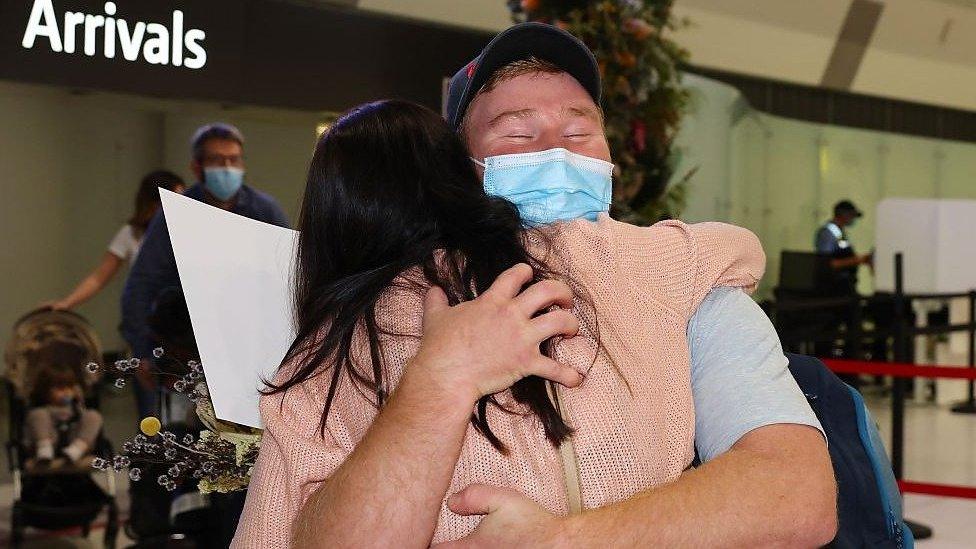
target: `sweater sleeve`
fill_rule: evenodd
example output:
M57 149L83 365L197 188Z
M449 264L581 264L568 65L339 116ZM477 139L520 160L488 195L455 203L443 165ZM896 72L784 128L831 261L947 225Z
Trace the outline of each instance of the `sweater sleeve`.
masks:
M309 496L343 463L354 447L353 439L357 436L345 430L341 421L333 419L336 414L330 414L329 427L323 434L319 429L322 406L304 384L287 391L286 395L278 394L262 397L260 408L265 428L257 461L254 467L245 505L231 546L235 548L290 548L294 520Z
M636 298L656 300L677 314L689 318L713 287L735 287L750 292L754 290L762 276L765 266L765 257L757 237L746 229L722 223L705 223L689 225L679 221L664 221L647 228L614 222L612 226L619 274L631 284Z
M765 255L757 236L747 229L727 224L714 222L696 224L687 226L690 239L689 243L696 271L689 311L694 312L708 293L714 288L720 287L739 288L750 294L755 290L765 271Z

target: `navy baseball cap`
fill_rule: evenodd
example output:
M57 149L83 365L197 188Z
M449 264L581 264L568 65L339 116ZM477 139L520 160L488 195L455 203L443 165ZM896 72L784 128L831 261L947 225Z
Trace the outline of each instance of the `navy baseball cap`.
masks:
M459 70L450 80L444 118L457 130L471 101L489 78L499 69L515 61L528 59L532 57L552 63L576 79L599 106L601 94L601 79L597 62L593 54L585 44L569 33L552 25L536 22L528 22L515 25L496 35L475 59Z
M863 217L863 212L858 209L850 200L842 200L834 206L834 215L837 216L843 214L851 214L858 218Z

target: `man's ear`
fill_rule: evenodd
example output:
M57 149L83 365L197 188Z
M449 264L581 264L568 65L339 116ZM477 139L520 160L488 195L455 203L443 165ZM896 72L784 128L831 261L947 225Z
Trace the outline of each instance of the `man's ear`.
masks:
M190 164L190 168L195 178L195 182L203 182L203 168L200 162L196 160L192 160Z

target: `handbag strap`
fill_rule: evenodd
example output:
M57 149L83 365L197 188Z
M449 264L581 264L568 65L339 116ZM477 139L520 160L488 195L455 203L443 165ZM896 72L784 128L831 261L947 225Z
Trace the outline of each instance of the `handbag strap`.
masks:
M563 467L564 481L567 497L568 508L571 515L582 513L582 501L578 462L576 456L572 434L563 440L559 447L559 452ZM550 398L556 407L562 419L566 421L568 415L564 406L563 400L559 398L558 388L554 382L548 384Z

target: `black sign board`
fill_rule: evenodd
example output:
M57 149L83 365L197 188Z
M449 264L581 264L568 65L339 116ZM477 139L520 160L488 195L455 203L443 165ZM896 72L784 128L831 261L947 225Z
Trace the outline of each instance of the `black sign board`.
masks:
M342 110L360 102L387 97L401 97L439 108L442 81L478 53L490 37L482 33L337 8L325 8L267 0L203 0L187 1L137 0L0 0L0 75L2 79L157 96L324 110Z

